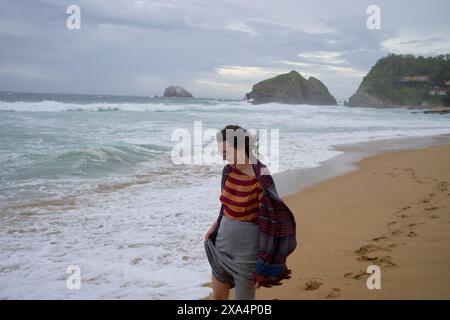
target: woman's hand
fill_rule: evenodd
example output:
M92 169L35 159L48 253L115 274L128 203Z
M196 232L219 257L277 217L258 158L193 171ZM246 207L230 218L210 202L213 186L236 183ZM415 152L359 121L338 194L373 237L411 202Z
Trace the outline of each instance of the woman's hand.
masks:
M278 286L282 285L282 280L286 279L290 279L291 277L292 270L291 269L287 269L284 273L277 277L267 277L254 273L254 283L257 290L261 287L265 287L269 288L273 286Z
M209 229L206 234L204 240L206 241L209 237L214 231L215 230L217 225L217 220Z

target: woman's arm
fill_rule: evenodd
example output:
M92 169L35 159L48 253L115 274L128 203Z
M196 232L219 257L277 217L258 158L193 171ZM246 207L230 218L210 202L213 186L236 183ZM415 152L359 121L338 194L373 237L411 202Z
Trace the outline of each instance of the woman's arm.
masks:
M212 233L213 233L217 226L217 222L218 224L217 220L216 220L209 229L206 234L204 240L206 241Z

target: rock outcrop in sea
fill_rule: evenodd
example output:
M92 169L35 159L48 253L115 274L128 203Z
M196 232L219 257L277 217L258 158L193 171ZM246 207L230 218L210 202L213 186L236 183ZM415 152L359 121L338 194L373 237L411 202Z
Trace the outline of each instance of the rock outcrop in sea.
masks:
M260 82L254 85L251 92L246 94L245 99L251 101L252 104L261 104L275 102L287 104L300 104L323 105L335 105L337 104L336 100L329 92L326 86L319 80L313 77L306 79L296 71L292 71Z
M189 92L183 88L179 86L169 86L171 87L166 88L164 92L164 97L172 97L189 98L193 98L193 95Z

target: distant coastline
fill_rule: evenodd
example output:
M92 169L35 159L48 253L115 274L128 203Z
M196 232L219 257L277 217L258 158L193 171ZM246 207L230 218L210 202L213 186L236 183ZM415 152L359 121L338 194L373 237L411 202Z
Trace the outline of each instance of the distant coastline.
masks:
M337 104L336 100L325 85L318 79L311 77L307 80L294 70L259 82L253 86L252 91L244 95L241 99L234 98L210 98L206 97L194 98L191 93L179 86L169 86L162 95L126 95L112 94L46 93L0 91L0 101L12 102L19 101L37 102L46 101L74 102L83 103L96 103L105 102L118 103L122 102L143 103L158 100L167 101L163 99L179 99L180 103L184 99L214 100L219 101L247 101L253 104L280 103L285 104L340 105L351 107L400 108L417 109L425 113L445 114L450 113L450 54L426 58L419 56L390 54L376 62L369 72L363 79L356 92L341 104Z

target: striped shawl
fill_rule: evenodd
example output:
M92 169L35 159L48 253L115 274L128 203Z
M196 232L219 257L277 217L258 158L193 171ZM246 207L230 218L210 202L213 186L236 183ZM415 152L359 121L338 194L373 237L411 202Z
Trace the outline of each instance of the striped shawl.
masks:
M286 267L286 259L295 249L297 245L296 234L296 223L292 212L285 204L278 194L274 181L267 168L263 163L257 160L257 164L253 164L254 171L264 193L264 203L261 207L258 213L259 237L259 246L258 257L256 267L254 274L254 282L258 282L263 286L268 287L281 284L281 280L290 278L291 270ZM214 244L215 240L223 214L224 205L222 204L217 221L217 227L210 236ZM231 170L231 165L227 164L223 169L221 186L223 191L225 182Z

